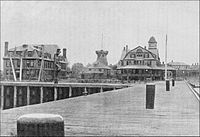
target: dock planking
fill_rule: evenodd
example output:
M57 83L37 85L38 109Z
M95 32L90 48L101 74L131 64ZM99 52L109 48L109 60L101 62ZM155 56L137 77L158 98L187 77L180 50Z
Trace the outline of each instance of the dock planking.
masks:
M1 135L10 135L11 132L16 133L16 121L19 116L30 113L46 113L59 114L64 118L65 124L65 135L73 136L82 135L104 135L108 136L115 135L164 135L199 135L199 102L184 82L176 82L176 86L171 88L170 92L165 92L165 82L158 82L156 85L155 104L155 108L151 110L145 108L145 84L134 84L133 87L94 94L87 96L81 96L74 98L70 98L47 103L28 106L26 106L19 108L15 108L8 110L2 110L1 115Z

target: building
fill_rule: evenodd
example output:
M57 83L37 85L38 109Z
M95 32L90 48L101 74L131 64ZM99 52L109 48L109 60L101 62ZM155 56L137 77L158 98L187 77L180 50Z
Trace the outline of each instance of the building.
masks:
M8 49L8 42L5 42L5 51L3 59L3 69L4 75L7 80L27 80L52 81L54 76L54 55L59 47L56 45L46 45L28 44L24 44L20 46L14 48ZM66 77L67 73L67 67L68 63L66 55L66 49L64 48L62 52L64 52L63 53L62 57L60 54L59 59L59 65L61 66L61 70L59 73L59 77L62 78L62 77Z
M174 62L172 59L172 61L168 63L168 65L176 69L176 77L181 77L183 78L193 76L198 76L199 74L199 67L198 63L197 63L190 65L187 64L183 62Z
M154 37L151 37L148 42L148 50L145 45L145 47L138 46L135 48L131 50L129 50L127 45L123 48L120 60L119 59L117 70L117 75L118 79L125 80L140 80L142 81L147 79L158 80L163 80L164 78L164 72L165 68L163 63L162 65L160 61L159 52L157 47L157 43ZM175 77L175 69L168 66L167 68L168 70L168 77Z
M112 68L108 67L108 63L107 59L108 51L101 50L97 50L96 52L97 56L97 60L90 66L88 67L86 71L82 73L82 78L85 79L109 79L110 77L111 69Z

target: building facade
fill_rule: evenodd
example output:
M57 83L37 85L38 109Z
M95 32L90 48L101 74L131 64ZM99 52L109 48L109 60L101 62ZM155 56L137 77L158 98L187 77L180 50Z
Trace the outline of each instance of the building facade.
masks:
M52 81L54 76L54 66L55 68L54 59L54 55L59 47L56 45L34 45L26 44L14 48L8 49L8 42L5 42L5 51L3 59L3 67L4 77L8 80L31 80L48 81ZM66 55L66 49L63 49L63 55L59 57L59 65L61 66L61 70L59 73L59 77L61 78L66 76L67 74L67 67L68 63Z
M89 66L85 72L83 72L81 77L83 78L81 79L109 79L110 77L111 72L111 68L109 66L108 68L108 63L107 59L108 51L101 50L97 50L96 52L97 56L97 60L90 66Z
M176 77L181 77L183 78L193 76L199 76L199 67L198 63L197 63L190 65L187 64L183 62L174 62L172 59L172 61L168 63L168 65L176 69Z
M161 64L160 60L159 53L157 46L157 43L154 37L151 37L148 42L148 48L139 46L131 50L128 49L128 46L124 47L121 57L118 63L117 71L117 75L118 79L125 80L138 80L143 81L148 79L157 80L163 80L164 78L164 73L165 67L164 69L164 64ZM168 77L175 77L175 69L168 66L167 68L168 70Z

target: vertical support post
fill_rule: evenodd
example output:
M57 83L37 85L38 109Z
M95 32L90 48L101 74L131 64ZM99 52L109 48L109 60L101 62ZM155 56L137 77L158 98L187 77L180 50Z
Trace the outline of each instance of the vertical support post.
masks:
M17 88L18 87L14 86L14 96L13 100L14 106L12 107L16 107L17 101Z
M54 87L54 101L58 100L57 99L57 87Z
M84 93L82 94L87 95L88 94L86 86L84 89Z
M5 108L4 107L4 87L5 86L1 85L1 109Z
M103 89L101 85L100 92L103 92Z
M39 73L38 80L39 82L41 78L42 73L41 75L42 71L44 62L44 45L41 45L42 49L42 60Z
M73 96L72 95L72 88L73 87L69 86L69 97Z
M10 59L12 70L14 78L15 82L16 80L16 76L14 67L13 62L11 57L10 55Z
M40 90L41 94L40 92L40 103L43 103L43 87L41 87Z
M116 87L113 87L113 90L116 90Z
M154 105L155 95L155 84L151 83L148 83L146 86L146 109L154 109Z
M27 86L27 105L31 104L30 103L30 88L31 87Z
M20 67L20 82L22 79L22 70L23 60L21 56Z

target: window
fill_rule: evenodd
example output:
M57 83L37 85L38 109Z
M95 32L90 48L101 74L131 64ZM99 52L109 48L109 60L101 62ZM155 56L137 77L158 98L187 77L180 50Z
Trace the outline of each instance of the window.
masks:
M10 65L10 61L8 59L6 62L6 67L9 67Z
M20 60L17 60L17 67L20 67Z
M6 70L6 75L9 75L9 70Z
M135 54L131 54L130 57L131 58L135 58Z
M30 60L27 60L27 67L30 67Z
M34 67L34 61L32 59L30 62L30 66L33 67Z
M28 51L28 57L32 57L32 51Z

